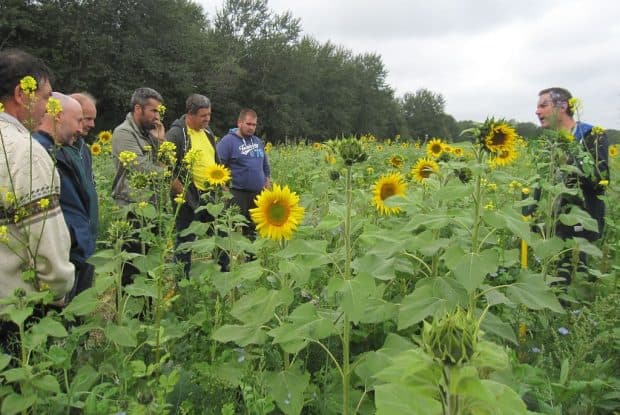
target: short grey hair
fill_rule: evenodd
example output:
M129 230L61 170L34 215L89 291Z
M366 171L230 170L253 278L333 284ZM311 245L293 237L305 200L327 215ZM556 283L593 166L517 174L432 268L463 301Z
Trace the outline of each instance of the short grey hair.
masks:
M142 107L146 105L149 99L154 99L160 102L163 102L163 98L159 92L151 88L145 87L140 87L134 91L131 97L130 103L130 107L132 112L134 111L136 105L140 105Z
M186 112L193 115L197 113L200 109L205 108L211 108L211 101L206 96L199 94L192 94L187 98L186 103Z
M566 106L566 114L572 117L574 113L569 104L569 101L572 97L572 95L567 89L559 87L552 87L544 89L539 92L539 96L545 94L549 94L554 107L561 107L564 103Z

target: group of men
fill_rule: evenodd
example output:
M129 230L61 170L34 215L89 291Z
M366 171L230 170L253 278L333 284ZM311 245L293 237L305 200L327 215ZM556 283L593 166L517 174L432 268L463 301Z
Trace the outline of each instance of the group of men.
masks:
M174 143L176 164L170 186L170 193L173 200L180 196L183 200L175 220L176 246L195 239L195 234L181 235L195 220L205 223L212 222L214 218L205 207L212 198L213 189L209 186L207 174L209 165L221 164L230 169L232 178L230 189L233 201L247 220L243 233L251 239L255 238L255 228L251 220L249 210L255 207L254 200L263 189L270 187L270 169L263 140L256 136L257 113L250 109L242 109L237 120L237 128L233 129L218 142L209 126L212 110L211 101L205 95L193 94L187 98L185 115L174 121L165 135L159 112L163 99L160 93L152 88L143 87L135 90L131 99L129 112L124 123L115 128L112 135L112 152L115 160L116 174L113 186L113 197L121 205L137 201L129 182L129 170L119 161L121 153L128 151L136 154L136 164L130 168L143 172L161 172L164 166L157 156L159 148L164 141ZM188 277L191 267L191 252L178 249L174 258L182 264L184 274ZM218 262L222 271L228 271L229 258L226 253L218 250ZM123 280L128 283L138 271L127 263L124 269ZM195 156L190 170L183 160L191 149ZM139 252L141 246L128 244L124 247L131 252ZM212 226L208 232L212 235L216 232ZM134 216L130 213L130 220L136 223Z
M90 151L83 138L92 130L97 113L95 99L85 92L68 95L52 92L53 74L42 61L20 50L0 50L0 140L0 258L4 264L0 270L0 298L11 297L17 288L27 293L49 287L61 305L92 285L94 269L87 261L95 250L98 221L98 205ZM182 193L184 201L176 218L177 244L195 239L194 235L180 235L194 221L210 222L214 219L204 207L210 199L210 191L205 174L208 166L218 162L230 169L232 178L229 188L232 198L248 221L244 234L250 238L255 238L255 229L249 214L257 195L270 185L270 169L263 141L255 135L258 114L250 109L241 110L236 126L217 142L209 126L212 108L210 100L205 95L193 94L186 99L186 114L174 121L166 133L160 117L161 94L154 89L143 87L135 90L130 101L130 110L123 123L113 130L112 145L116 174L113 186L113 197L120 206L134 201L128 172L118 158L123 151L136 153L136 169L145 172L161 172L164 168L156 157L160 145L167 140L176 145L176 167L169 187L173 199ZM598 232L584 234L590 241L599 238L603 229L604 205L600 197L604 189L597 179L608 176L607 157L608 144L605 135L594 138L592 126L575 121L569 103L571 96L564 88L552 88L541 91L536 112L543 128L569 128L596 160L597 178L583 178L583 207L599 224ZM176 257L188 276L191 266L191 252L178 251ZM182 163L190 148L196 150L197 157L191 171ZM583 229L576 226L558 233L562 237L581 236ZM63 110L45 112L49 98L56 98ZM218 260L221 270L227 271L228 259L223 253ZM37 85L24 86L23 80L32 76ZM126 283L138 270L127 267Z

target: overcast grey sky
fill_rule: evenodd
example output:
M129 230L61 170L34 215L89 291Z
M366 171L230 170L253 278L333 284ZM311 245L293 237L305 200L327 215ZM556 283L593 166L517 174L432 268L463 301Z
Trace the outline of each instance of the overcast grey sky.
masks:
M446 100L446 111L458 120L472 119L480 122L489 115L539 123L534 114L538 91L548 86L563 86L583 102L582 120L608 128L620 129L620 1L616 0L432 0L270 0L268 4L274 12L291 11L294 17L300 18L303 32L321 42L329 41L358 53L372 52L380 55L388 72L387 80L398 96L423 88L442 94ZM223 6L223 0L198 0L210 17Z

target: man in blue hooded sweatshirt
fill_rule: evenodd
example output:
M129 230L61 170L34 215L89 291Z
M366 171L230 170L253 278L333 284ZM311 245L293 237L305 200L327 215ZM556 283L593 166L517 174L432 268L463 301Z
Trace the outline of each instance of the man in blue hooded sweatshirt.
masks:
M588 213L591 217L597 221L598 227L597 231L585 229L582 224L568 225L558 222L556 226L556 235L563 239L578 237L584 238L591 242L598 240L602 236L604 228L605 204L601 198L604 194L609 180L608 153L609 148L607 134L600 128L595 128L591 125L574 119L574 109L571 104L572 94L564 88L554 87L540 90L536 113L542 128L569 131L577 142L588 152L592 161L593 171L591 175L570 176L566 178L568 187L578 187L581 191L575 196L563 196L561 203L561 208L571 205L576 205ZM572 273L562 268L558 274L565 277L567 283L570 283ZM568 163L576 163L578 168L582 168L573 155L569 155ZM580 261L583 266L587 265L585 253L580 252ZM571 252L561 262L565 265L570 262Z
M249 222L247 227L243 229L243 234L250 239L255 239L256 229L250 217L249 210L256 207L255 199L264 188L270 188L270 166L264 148L264 141L255 135L257 123L257 113L251 109L244 109L240 112L237 122L237 128L232 130L217 143L217 153L222 163L231 170L232 182L230 190L234 201L239 207L241 212Z

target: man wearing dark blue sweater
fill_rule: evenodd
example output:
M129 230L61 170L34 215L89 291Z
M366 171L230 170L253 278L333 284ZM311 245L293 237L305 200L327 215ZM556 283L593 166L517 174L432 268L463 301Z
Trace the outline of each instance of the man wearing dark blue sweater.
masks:
M255 135L257 123L257 113L251 109L244 109L240 112L237 122L237 128L230 131L227 135L223 137L217 145L217 153L222 163L231 170L232 182L230 190L234 201L239 207L241 212L249 222L242 234L253 240L256 234L255 226L250 217L249 210L255 207L255 199L264 188L270 188L270 166L264 148L264 141Z

